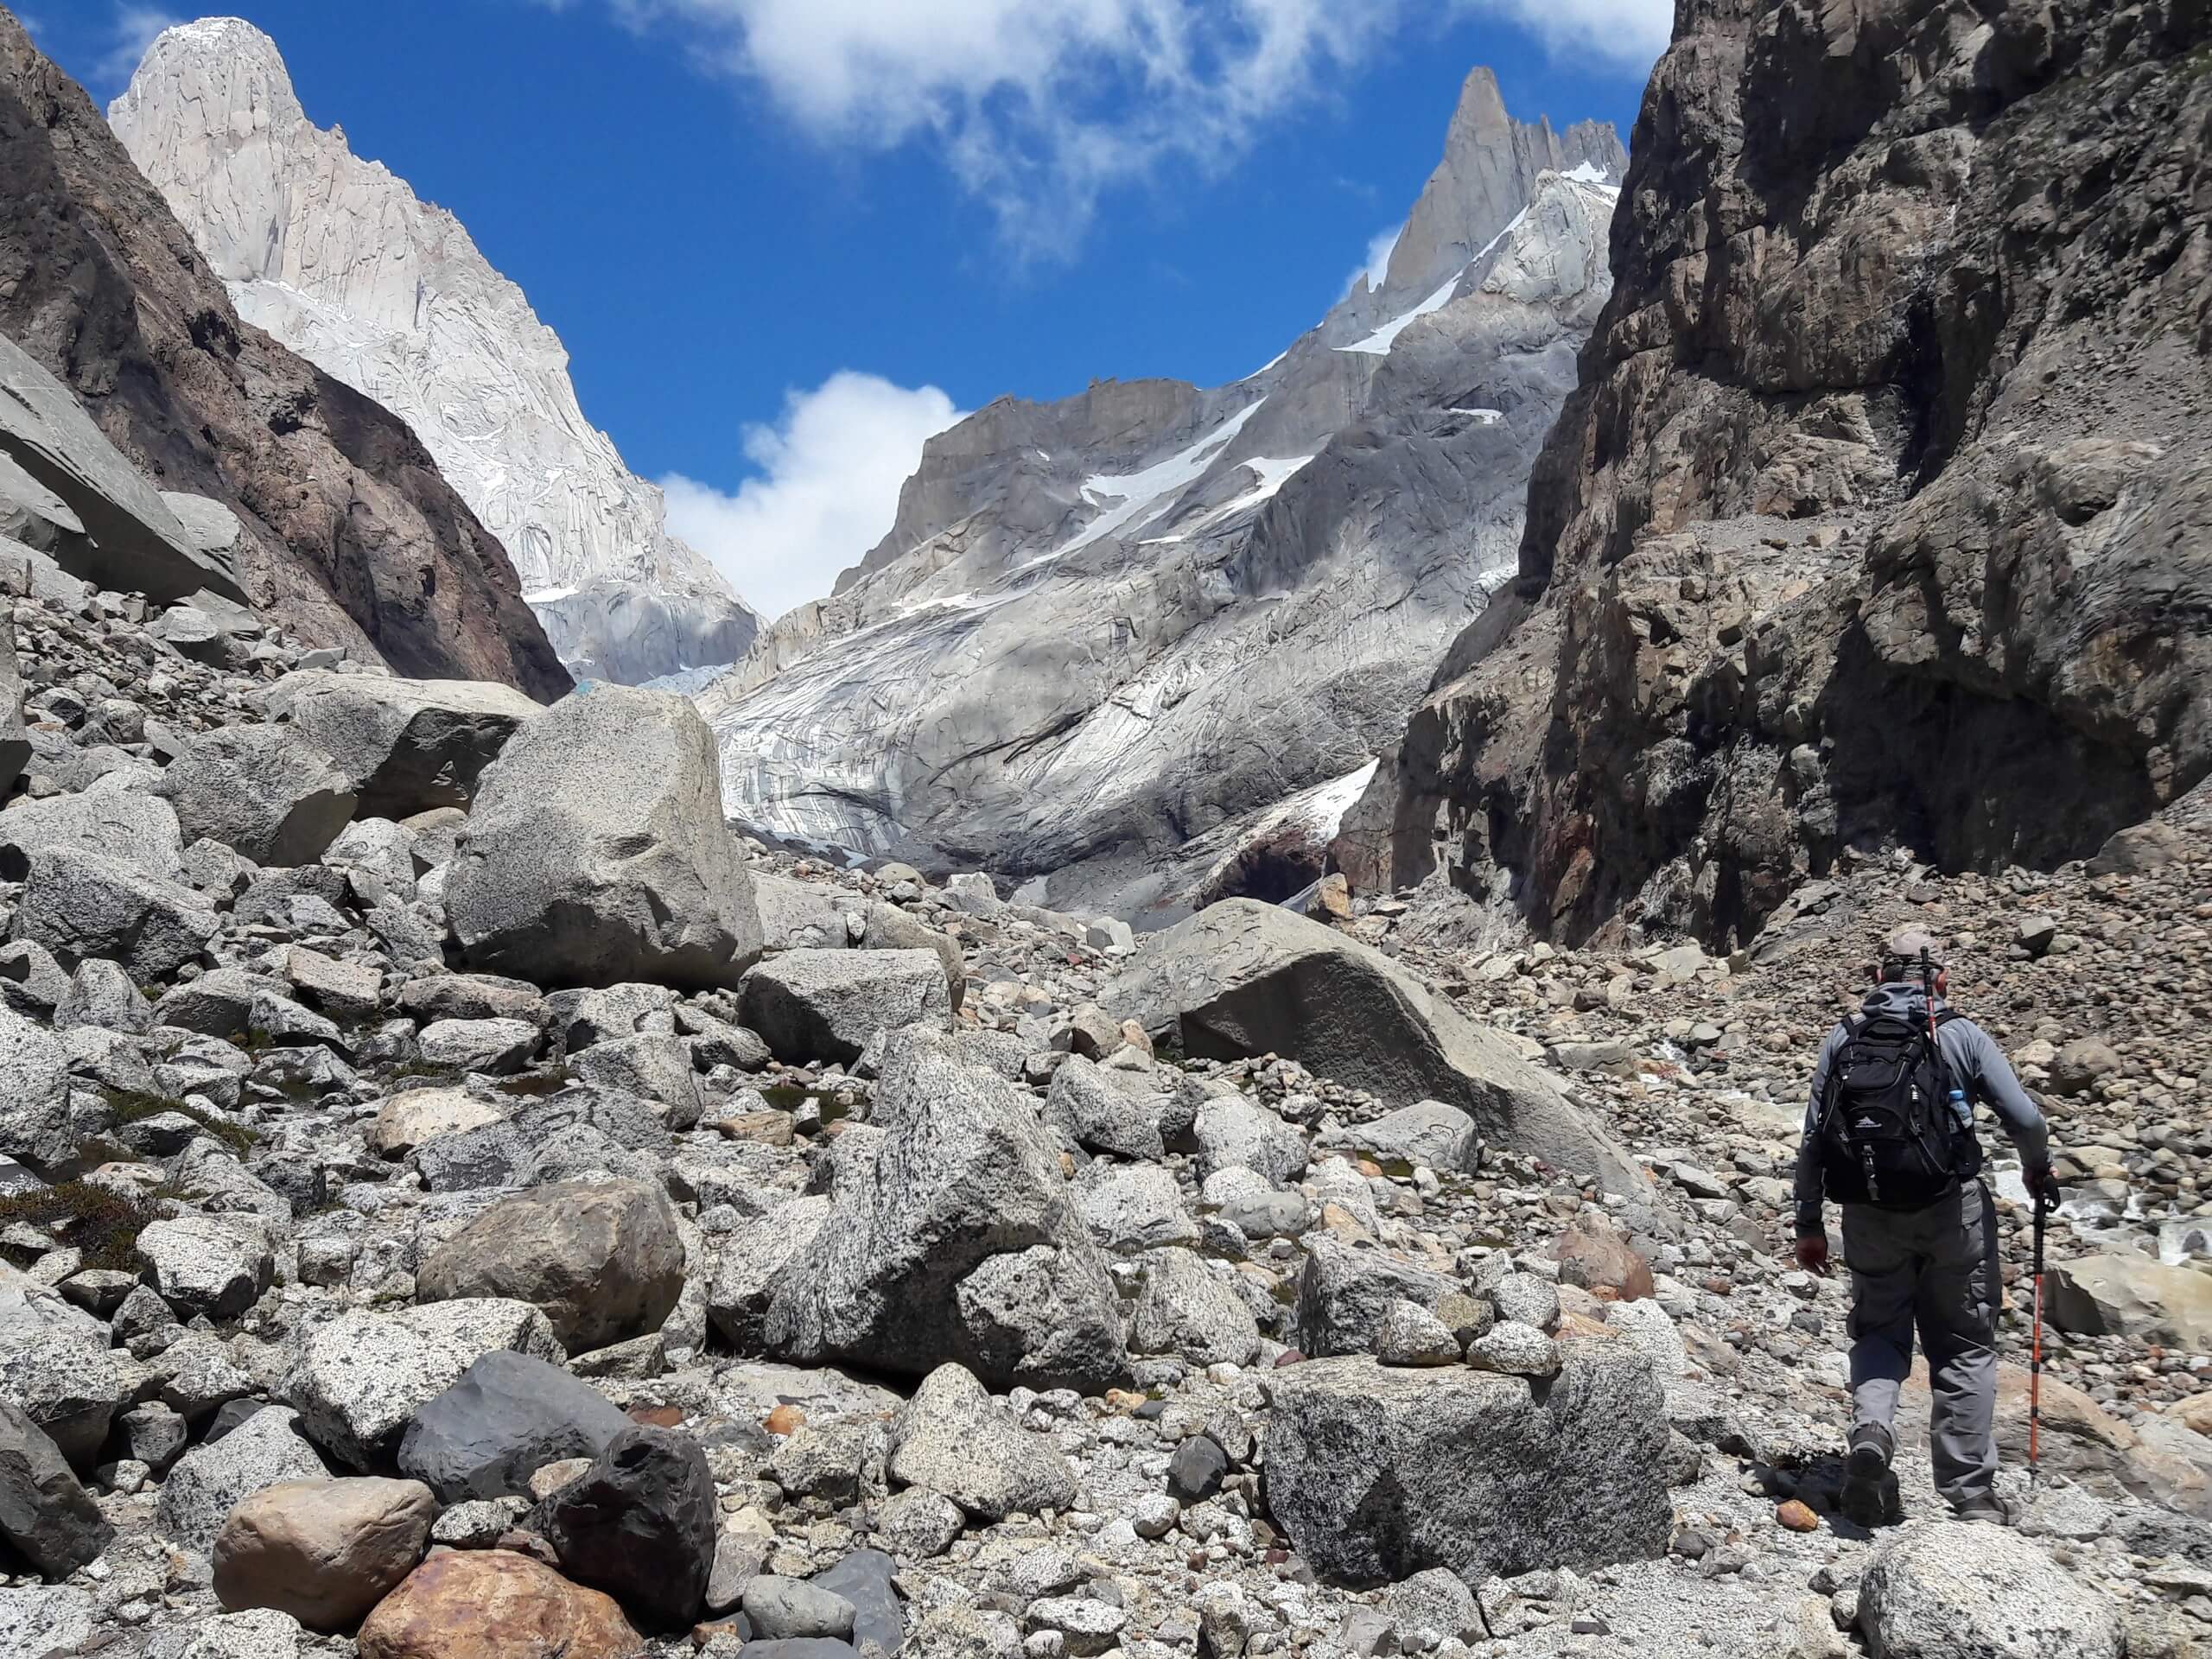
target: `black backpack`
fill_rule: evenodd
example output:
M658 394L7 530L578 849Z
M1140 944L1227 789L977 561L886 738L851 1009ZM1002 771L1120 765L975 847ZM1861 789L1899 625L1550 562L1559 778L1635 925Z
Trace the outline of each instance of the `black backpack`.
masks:
M1877 1013L1852 1020L1831 1065L1819 1129L1824 1192L1831 1201L1914 1210L1932 1203L1980 1172L1981 1151L1977 1136L1950 1104L1951 1076L1928 1021ZM1961 1016L1947 1011L1935 1015L1937 1028Z

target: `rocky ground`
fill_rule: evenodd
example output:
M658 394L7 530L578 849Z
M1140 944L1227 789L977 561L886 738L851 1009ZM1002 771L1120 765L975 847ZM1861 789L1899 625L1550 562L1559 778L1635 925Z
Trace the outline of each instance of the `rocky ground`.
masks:
M1141 943L1122 924L1008 904L987 877L842 873L728 835L705 728L681 701L601 689L542 712L488 688L367 675L229 613L95 595L25 550L8 549L24 773L0 821L0 1659L734 1654L778 1659L1320 1654L2185 1655L2212 1646L2211 1281L2197 1173L2212 1082L2212 842L2188 804L2060 872L1946 878L1885 857L1800 890L1750 950L1724 960L1658 938L1609 954L1471 949L1447 899L1315 894L1317 919L1237 901ZM2039 1489L2018 1531L1942 1520L1906 1402L1905 1526L1868 1537L1837 1514L1845 1289L1787 1261L1788 1185L1808 1067L1864 957L1905 925L1946 940L1959 1004L1996 1033L2050 1110L2064 1157ZM2025 1211L2000 1147L2010 1356L2025 1355ZM2009 1371L1999 1410L2007 1492L2024 1500L2025 1376Z

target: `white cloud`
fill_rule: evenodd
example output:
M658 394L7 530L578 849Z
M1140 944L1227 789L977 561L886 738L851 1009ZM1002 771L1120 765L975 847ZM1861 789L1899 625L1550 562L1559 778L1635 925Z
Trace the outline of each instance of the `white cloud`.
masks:
M1269 122L1328 89L1332 79L1395 33L1432 30L1446 17L1486 19L1530 35L1555 56L1584 60L1599 73L1642 73L1667 44L1673 0L604 0L633 27L676 26L702 67L759 88L804 130L822 142L880 150L919 139L938 147L966 188L993 208L1006 241L1021 258L1071 255L1105 190L1182 171L1218 178L1251 150ZM538 0L560 10L575 0Z
M1105 189L1172 166L1216 177L1247 153L1264 122L1313 93L1328 69L1354 61L1395 22L1404 0L610 0L620 14L640 24L666 18L690 25L704 60L760 87L817 138L882 149L919 137L940 145L964 186L991 206L1009 243L1024 257L1071 252Z
M1378 290L1384 285L1389 261L1403 229L1402 223L1377 232L1368 245L1363 260L1347 280L1347 293L1364 283L1369 291Z
M919 462L924 441L963 417L948 396L934 385L906 390L877 376L846 371L835 374L816 391L788 392L779 423L747 425L741 436L744 454L760 475L743 480L734 495L677 474L663 478L671 531L714 562L747 601L770 618L829 593L839 571L861 559L893 526L901 486Z
M1602 60L1595 67L1644 73L1665 50L1671 36L1675 0L1459 0L1464 9L1503 18L1533 34L1554 56L1594 55Z
M148 5L118 3L108 35L109 49L96 65L96 72L105 81L126 83L135 73L148 48L159 34L185 20Z

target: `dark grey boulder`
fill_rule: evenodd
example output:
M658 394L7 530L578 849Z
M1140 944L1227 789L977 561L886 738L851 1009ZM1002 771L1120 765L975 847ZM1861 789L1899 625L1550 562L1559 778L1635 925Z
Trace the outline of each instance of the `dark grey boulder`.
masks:
M715 1547L718 1497L704 1452L695 1439L675 1430L633 1426L620 1433L599 1453L588 1471L544 1500L533 1513L534 1529L551 1544L567 1576L615 1597L642 1630L669 1630L688 1627L703 1609Z
M898 1654L906 1636L900 1602L892 1583L899 1566L891 1555L878 1548L853 1551L810 1581L819 1588L840 1595L853 1604L856 1613L851 1637L855 1643L874 1641L887 1654Z
M594 1458L631 1424L625 1414L594 1389L543 1359L501 1350L482 1356L454 1384L420 1408L402 1438L397 1461L402 1471L429 1486L442 1503L529 1494L529 1475L544 1464L575 1458Z
M114 1531L79 1481L51 1438L11 1401L0 1395L0 1535L39 1571L51 1577L61 1577L98 1558L111 1540Z
M1228 1471L1228 1459L1223 1449L1209 1435L1198 1434L1184 1439L1170 1459L1167 1478L1169 1493L1185 1504L1200 1503L1217 1492Z

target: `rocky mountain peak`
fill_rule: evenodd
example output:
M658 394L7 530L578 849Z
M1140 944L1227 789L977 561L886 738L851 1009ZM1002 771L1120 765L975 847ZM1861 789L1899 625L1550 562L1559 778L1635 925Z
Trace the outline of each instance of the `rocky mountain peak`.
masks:
M1545 117L1529 124L1511 118L1493 71L1480 66L1469 73L1446 135L1443 158L1432 174L1392 251L1382 290L1386 298L1419 297L1466 265L1508 226L1530 199L1538 173L1573 172L1592 182L1617 188L1626 173L1628 157L1611 123L1585 122L1556 134Z
M275 41L244 20L218 17L173 28L158 35L108 117L134 159L191 232L244 317L410 423L461 494L505 544L550 638L574 672L637 681L728 663L744 654L760 622L706 560L667 531L660 491L629 473L610 440L585 419L569 375L567 352L517 285L493 269L453 214L420 199L384 165L353 156L340 128L319 129L302 109Z
M1170 379L1097 380L1058 403L1000 398L930 442L903 494L895 527L822 601L778 620L745 663L700 696L719 735L732 813L774 835L947 868L970 862L1049 882L1052 901L1159 914L1236 891L1280 898L1319 873L1316 852L1421 691L1433 658L1509 569L1520 535L1527 467L1573 378L1575 354L1611 289L1604 256L1623 156L1609 128L1569 135L1510 119L1487 74L1474 77L1383 287L1357 283L1275 359L1240 380L1208 390Z
M167 202L142 175L82 90L37 50L15 16L0 15L0 330L78 403L119 461L166 495L199 496L222 511L223 562L257 613L306 642L425 676L500 679L537 695L556 695L570 683L540 627L520 601L508 556L401 419L242 321L237 308ZM211 47L211 60L225 60L234 37L226 32ZM275 83L263 79L264 108L274 109Z

